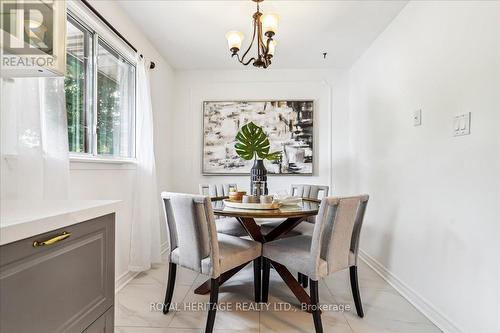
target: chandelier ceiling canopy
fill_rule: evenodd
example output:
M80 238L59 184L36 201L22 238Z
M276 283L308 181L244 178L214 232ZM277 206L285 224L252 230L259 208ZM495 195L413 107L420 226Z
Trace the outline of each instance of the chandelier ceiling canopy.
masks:
M273 38L275 36L278 25L279 18L278 15L272 13L264 14L260 11L259 3L265 0L251 0L256 2L257 10L253 15L253 32L251 41L248 48L240 58L239 52L245 35L238 31L230 31L226 33L226 37L232 58L236 56L239 62L246 66L252 63L254 67L262 68L266 68L271 64L271 60L275 54L276 42ZM256 41L257 54L249 58L249 53L254 45Z

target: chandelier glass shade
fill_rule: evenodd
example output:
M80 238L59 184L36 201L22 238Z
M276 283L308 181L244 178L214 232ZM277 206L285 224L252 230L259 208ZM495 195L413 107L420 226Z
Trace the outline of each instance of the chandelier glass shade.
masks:
M239 53L245 35L238 31L230 31L225 34L232 57L236 57L241 64L245 65L253 64L253 66L261 68L266 68L271 64L271 60L275 54L276 42L273 38L275 36L277 29L279 20L279 16L273 13L264 14L260 12L259 3L265 0L251 0L257 3L257 10L253 15L253 32L250 44L241 57ZM257 49L257 55L250 57L249 52L254 46L255 42Z

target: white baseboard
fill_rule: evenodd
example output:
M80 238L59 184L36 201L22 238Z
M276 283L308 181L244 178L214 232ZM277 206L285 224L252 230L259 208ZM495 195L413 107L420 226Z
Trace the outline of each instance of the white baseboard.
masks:
M392 273L384 266L374 258L364 251L360 249L359 254L360 258L389 284L395 289L409 302L433 323L445 333L464 333L461 329L427 300Z
M135 272L127 271L121 275L116 279L115 284L115 293L117 293L122 289L133 279L141 272Z
M133 279L141 272L136 272L126 271L126 272L119 276L115 281L115 293L117 293L122 289ZM165 253L168 249L168 242L166 242L161 245L161 254Z

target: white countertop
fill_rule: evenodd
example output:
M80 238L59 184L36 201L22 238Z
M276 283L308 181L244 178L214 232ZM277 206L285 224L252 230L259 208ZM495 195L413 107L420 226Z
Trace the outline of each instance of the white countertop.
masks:
M116 212L121 201L115 200L2 200L0 203L0 245L6 244L30 237L101 216Z

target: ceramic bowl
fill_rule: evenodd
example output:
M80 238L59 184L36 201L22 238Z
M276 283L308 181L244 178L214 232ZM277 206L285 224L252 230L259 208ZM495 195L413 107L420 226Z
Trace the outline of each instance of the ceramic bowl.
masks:
M229 195L229 200L234 201L241 201L243 196L246 194L246 191L238 191L236 192L230 192Z

